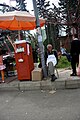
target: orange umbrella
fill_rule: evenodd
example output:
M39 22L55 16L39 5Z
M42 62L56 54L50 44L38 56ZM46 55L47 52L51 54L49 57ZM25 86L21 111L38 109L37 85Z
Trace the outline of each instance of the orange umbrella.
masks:
M1 29L16 30L32 30L36 28L36 20L35 16L31 15L29 12L23 11L11 11L13 12L8 12L1 14L0 15L0 27ZM38 19L40 20L40 24L41 28L45 23L45 20L43 19Z

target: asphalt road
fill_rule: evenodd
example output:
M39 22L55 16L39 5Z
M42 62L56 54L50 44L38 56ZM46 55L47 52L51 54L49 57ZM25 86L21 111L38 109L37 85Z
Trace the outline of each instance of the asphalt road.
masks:
M49 91L0 91L0 120L80 120L80 89L69 89L67 90L59 90L54 93L50 93Z

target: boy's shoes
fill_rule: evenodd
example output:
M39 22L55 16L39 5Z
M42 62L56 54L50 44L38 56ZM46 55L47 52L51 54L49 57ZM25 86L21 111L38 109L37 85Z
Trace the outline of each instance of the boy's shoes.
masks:
M77 76L77 74L76 73L72 73L72 74L69 75L71 76Z
M52 75L51 78L51 82L53 82L58 78L54 75Z

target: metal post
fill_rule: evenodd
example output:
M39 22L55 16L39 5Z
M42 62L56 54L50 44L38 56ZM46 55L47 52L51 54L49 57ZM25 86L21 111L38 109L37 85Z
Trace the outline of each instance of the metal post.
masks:
M36 0L33 0L34 13L36 18L36 25L38 38L38 41L40 52L41 61L43 73L44 77L47 77L47 71L45 63L44 54L44 49L42 40L41 31L39 19L38 15L38 11L37 7Z

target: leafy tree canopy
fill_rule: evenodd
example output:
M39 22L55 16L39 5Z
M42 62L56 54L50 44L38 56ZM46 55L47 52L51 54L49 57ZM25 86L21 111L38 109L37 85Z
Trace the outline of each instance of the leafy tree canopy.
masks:
M26 7L27 5L27 4L25 0L16 0L17 4L16 6L18 9L19 10L24 11L28 11Z

